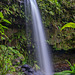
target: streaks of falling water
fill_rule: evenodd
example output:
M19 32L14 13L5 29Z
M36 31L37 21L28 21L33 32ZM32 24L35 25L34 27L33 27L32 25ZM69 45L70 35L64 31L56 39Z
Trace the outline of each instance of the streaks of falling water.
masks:
M47 47L45 35L43 26L42 22L39 11L36 0L24 0L24 4L26 5L26 9L28 6L28 10L24 10L27 11L31 12L30 11L31 8L32 22L32 23L34 34L34 38L36 43L36 47L38 55L39 60L39 64L42 70L44 70L45 75L53 75L53 70L52 72L53 69L51 59L49 56L48 48ZM28 12L27 12L27 13L28 13Z

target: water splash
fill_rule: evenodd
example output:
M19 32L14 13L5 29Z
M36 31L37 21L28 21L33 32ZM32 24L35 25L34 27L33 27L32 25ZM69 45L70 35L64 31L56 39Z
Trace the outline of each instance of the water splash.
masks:
M32 15L32 27L33 27L33 31L34 31L34 39L36 43L36 49L37 49L38 57L39 58L39 64L42 70L43 70L45 75L53 75L53 72L52 71L54 69L52 68L51 58L49 57L48 48L47 49L46 38L45 38L44 28L43 27L42 21L40 15L36 0L24 0L24 3L27 4L28 10L25 11L28 11L29 10L30 13L30 10L31 10L31 15ZM29 10L29 9L31 9Z

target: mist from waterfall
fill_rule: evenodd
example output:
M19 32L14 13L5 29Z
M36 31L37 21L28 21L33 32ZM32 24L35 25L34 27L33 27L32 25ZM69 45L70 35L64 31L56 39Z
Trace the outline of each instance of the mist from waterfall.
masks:
M33 15L29 18L32 19L32 24L33 30L34 34L33 32L34 36L34 39L37 52L38 56L37 57L39 61L39 64L41 69L44 73L46 75L53 75L53 69L51 59L49 55L50 55L48 51L46 40L44 29L41 18L38 7L36 0L24 0L25 10L26 16L29 16L30 14Z

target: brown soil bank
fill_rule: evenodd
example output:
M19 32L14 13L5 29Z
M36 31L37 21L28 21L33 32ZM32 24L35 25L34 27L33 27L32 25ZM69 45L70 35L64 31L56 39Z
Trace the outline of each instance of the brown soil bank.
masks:
M54 71L56 72L60 72L64 70L70 70L69 64L64 60L66 60L70 61L70 62L72 65L75 64L75 49L67 51L62 50L60 51L54 51L53 54L53 59Z

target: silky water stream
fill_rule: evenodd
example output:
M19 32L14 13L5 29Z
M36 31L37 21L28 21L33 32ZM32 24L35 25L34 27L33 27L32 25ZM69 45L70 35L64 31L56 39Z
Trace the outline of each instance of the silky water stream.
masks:
M36 0L24 0L25 10L25 15L29 17L28 21L29 19L33 19L31 20L32 22L32 26L33 30L34 34L33 32L34 36L35 44L38 56L37 56L39 63L39 65L44 74L45 75L53 75L53 70L51 58L49 53L51 52L48 52L48 46L47 46L45 34L44 29L41 18L38 7ZM32 15L31 16L31 17L28 16Z

